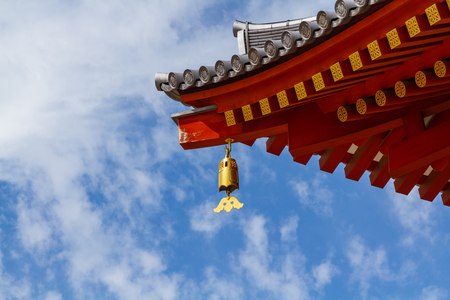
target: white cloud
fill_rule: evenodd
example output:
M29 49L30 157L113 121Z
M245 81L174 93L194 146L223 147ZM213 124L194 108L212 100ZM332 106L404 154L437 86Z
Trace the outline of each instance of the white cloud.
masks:
M292 216L288 219L286 221L280 228L281 238L282 241L292 242L297 240L297 231L299 218L298 215L293 215L295 216Z
M234 276L219 278L217 276L218 271L213 267L207 267L205 270L206 279L201 285L201 292L205 296L201 298L213 300L226 299L243 299L244 289L242 285L242 282L238 282Z
M174 195L177 201L182 202L186 199L186 192L182 189L178 187L174 187L173 190Z
M62 295L59 293L54 291L50 291L46 293L45 300L62 300Z
M37 207L38 203L26 204L25 196L18 199L17 211L18 219L18 227L19 235L25 248L30 250L45 251L49 248L52 243L52 237L53 229L51 224L46 220L46 216L40 212L44 209L41 207Z
M292 251L283 256L281 263L275 266L272 260L272 256L269 252L268 245L268 236L265 228L266 220L263 216L253 216L241 224L246 238L246 246L245 250L241 251L238 256L239 264L244 271L247 279L257 290L266 291L271 293L279 299L309 299L309 294L308 283L310 280L304 269L304 257L296 251Z
M176 200L180 202L184 202L186 200L190 200L195 199L195 196L193 190L193 184L191 180L187 178L184 174L177 174L178 180L174 182L170 182L170 188L172 191Z
M397 273L391 270L387 256L386 250L380 247L375 250L372 250L365 245L359 236L354 236L350 241L347 248L345 249L345 253L353 270L350 276L350 283L357 282L359 283L361 296L365 299L371 285L371 281L376 280L388 282L393 281L403 281L414 273L416 266L412 261L404 261Z
M29 299L31 292L31 288L30 283L23 279L21 280L17 280L11 275L6 272L3 263L3 254L0 249L0 300L15 299ZM0 245L1 247L3 235L0 230Z
M332 277L338 274L339 274L339 270L336 266L332 264L330 259L327 259L317 266L312 268L312 274L316 281L316 288L319 289L323 288L326 285L331 283L331 281Z
M216 168L221 156L212 168L204 167L216 159L209 150L184 152L177 143L176 127L169 118L170 113L186 109L154 90L153 78L156 71L180 71L229 58L238 50L229 23L226 28L202 24L204 10L215 5L214 1L181 2L168 0L142 1L45 1L14 1L2 3L2 9L9 14L0 14L0 39L6 47L0 47L0 73L2 80L0 99L0 179L11 184L19 191L20 197L11 201L15 205L17 232L16 238L36 263L46 265L46 280L51 283L56 278L67 281L74 298L102 298L95 294L100 287L119 299L177 299L188 293L184 288L190 289L194 299L202 295L215 299L237 299L247 292L239 278L240 271L254 289L285 299L308 299L311 285L321 288L329 283L337 271L329 259L312 268L312 275L305 271L303 254L293 250L279 256L270 248L265 218L255 215L244 222L245 248L236 255L242 269L229 277L221 275L214 267L206 268L204 282L193 282L170 268L169 256L159 244L154 229L163 231L169 239L176 235L171 223L157 219L169 206L163 197L175 183L168 180L168 170L179 168L179 161L188 161L194 175L207 182L216 180ZM313 179L291 184L303 205L322 215L332 216L332 194L324 185L324 177L319 175ZM236 218L231 214L212 212L218 202L207 202L193 207L189 213L191 229L211 237ZM254 1L247 8L250 21L282 19L285 7L300 7L293 14L303 16L308 11L314 16L317 12L311 3L304 6L288 2L262 5ZM0 299L30 299L38 283L15 278L4 270L0 254ZM282 241L294 241L299 220L293 216L280 230ZM240 159L244 180L250 180L256 164L251 159L250 151L244 150ZM381 256L381 271L385 254L363 248L362 261L357 267L366 265L369 258ZM192 196L183 187L191 187L189 181L173 191L178 202ZM48 290L43 294L46 300L62 299L58 291ZM265 166L259 166L272 181L276 174ZM368 272L369 279L378 276L376 272ZM53 264L62 266L62 273Z
M196 206L193 206L189 213L191 229L195 231L201 232L206 234L206 236L210 238L217 234L220 229L227 224L236 219L233 215L237 212L234 208L230 213L223 211L220 213L215 213L213 210L216 208L220 201L215 202L208 201Z
M420 237L424 237L433 241L435 234L432 230L435 223L436 214L437 214L435 207L432 203L420 199L417 190L415 189L407 196L397 194L392 186L388 186L386 191L391 204L391 214L407 232L407 234L402 240L401 245L410 246L414 243L414 240Z
M173 272L167 273L162 249L156 248L157 240L150 228L154 227L174 235L167 222L160 224L153 219L156 213L166 210L162 197L168 186L161 164L177 158L175 154L183 152L177 142L176 127L169 118L170 112L180 106L156 91L152 82L156 71L184 71L178 66L199 68L206 60L222 59L221 53L231 57L236 46L228 28L203 26L200 21L203 10L214 3L203 1L196 4L176 1L116 1L105 3L98 1L57 2L44 0L37 4L31 1L3 3L1 8L9 13L0 15L0 40L9 46L0 48L0 73L4 79L0 91L0 180L7 181L19 189L21 195L16 206L18 239L38 264L61 263L69 284L78 298L84 298L101 285L120 299L176 299L182 277ZM0 298L30 298L31 288L23 281L16 281L1 272ZM216 59L209 49L198 47L205 39L217 46ZM49 290L45 297L57 299L58 293ZM57 276L51 270L47 278L51 281ZM195 26L195 35L186 35ZM149 239L143 247L142 237Z
M331 205L333 202L333 194L326 185L326 176L318 172L315 177L309 180L305 181L301 180L297 181L291 181L290 184L292 188L298 197L299 201L302 205L311 209L317 214L329 217L333 216L333 210Z
M261 22L282 21L288 19L293 19L316 16L319 10L334 10L334 3L327 0L319 0L312 2L303 2L299 5L298 1L291 0L285 1L282 3L274 1L261 1L253 0L248 2L246 9L245 21Z
M419 299L422 300L433 300L448 299L448 294L447 290L433 286L429 286L425 288L423 288L423 289Z

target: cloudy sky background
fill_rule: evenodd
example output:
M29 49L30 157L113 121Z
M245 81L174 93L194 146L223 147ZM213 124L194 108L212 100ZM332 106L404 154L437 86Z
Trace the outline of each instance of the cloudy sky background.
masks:
M217 166L225 154L223 147L185 151L179 146L177 129L169 114L187 109L154 89L154 74L212 65L219 59L228 59L239 50L231 29L234 19L257 22L277 21L315 15L318 11L334 9L334 0L300 1L119 1L41 1L0 1L0 299L346 299L449 299L450 208L443 207L439 197L432 203L419 200L416 189L407 197L394 193L391 182L384 190L371 187L367 174L358 183L345 179L342 165L332 174L320 172L316 157L306 166L295 164L286 149L279 158L265 152L265 139L258 140L253 147L234 145L232 154L240 167L241 189L234 194L244 205L243 209L215 214L212 210L224 195L217 193Z

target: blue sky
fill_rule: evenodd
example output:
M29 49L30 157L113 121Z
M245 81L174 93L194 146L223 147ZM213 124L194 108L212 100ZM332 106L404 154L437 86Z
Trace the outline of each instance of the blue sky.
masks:
M169 114L187 109L154 89L154 74L214 64L216 60L229 58L238 51L232 32L233 19L266 22L307 17L334 7L333 0L303 1L72 1L42 0L38 1L2 1L0 8L0 73L0 299L362 299L449 299L450 210L438 199L432 203L420 200L416 189L407 197L395 194L391 183L383 190L371 187L366 173L359 182L346 180L342 165L332 175L319 171L317 159L313 157L307 166L295 164L286 149L279 158L265 152L265 139L258 140L253 147L236 144L231 152L240 167L241 189L233 194L245 205L242 209L216 214L212 211L224 195L217 192L218 165L225 153L223 147L185 151L179 146L177 129Z

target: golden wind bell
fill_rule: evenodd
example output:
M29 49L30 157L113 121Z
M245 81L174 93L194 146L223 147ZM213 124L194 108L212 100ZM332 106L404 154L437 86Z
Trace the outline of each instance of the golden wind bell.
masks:
M244 204L239 202L235 197L230 197L230 194L237 189L239 189L239 184L238 167L236 161L230 156L231 148L231 143L235 140L229 137L226 141L229 147L225 146L226 156L221 162L219 166L219 192L226 191L227 197L222 199L219 204L214 210L217 214L223 210L230 212L234 208L238 209L242 208Z

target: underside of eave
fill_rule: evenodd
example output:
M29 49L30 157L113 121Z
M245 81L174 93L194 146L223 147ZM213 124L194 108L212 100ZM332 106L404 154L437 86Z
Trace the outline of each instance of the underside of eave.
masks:
M226 138L231 137L237 141L251 146L257 138L267 137L267 152L278 156L287 146L295 162L306 164L314 154L320 156L319 164L321 170L332 173L340 163L345 164L345 177L352 180L359 180L366 171L370 172L370 184L382 189L392 177L397 193L407 194L418 184L421 199L431 201L440 193L444 205L450 205L450 144L447 138L450 126L450 1L395 1L377 12L383 13L383 9L393 9L378 22L375 14L317 47L317 52L310 51L290 61L242 81L240 86L232 91L231 86L215 95L200 94L205 104L216 104L217 108L201 114L178 119L180 134L180 143L186 150L223 144ZM368 28L377 24L378 31L370 33ZM399 23L391 23L395 16ZM352 38L360 42L349 43ZM347 49L338 47L347 44Z

